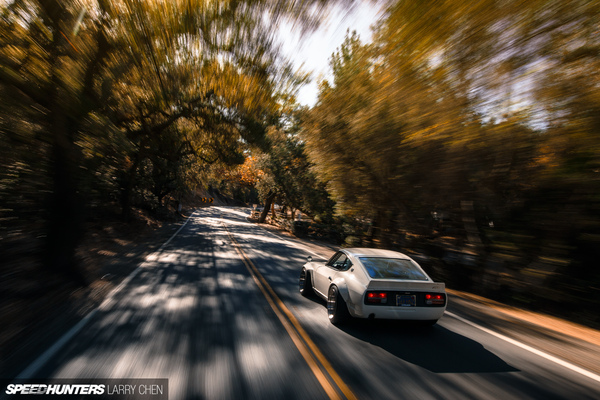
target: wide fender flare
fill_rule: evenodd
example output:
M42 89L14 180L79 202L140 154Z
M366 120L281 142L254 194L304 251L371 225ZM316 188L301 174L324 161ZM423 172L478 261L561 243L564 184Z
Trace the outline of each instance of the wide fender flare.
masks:
M312 275L313 272L314 273L315 268L312 262L308 262L303 265L303 267L306 271L310 271Z
M303 265L303 269L305 269L309 275L310 277L311 285L314 286L314 279L315 267L312 262L308 262Z
M349 290L347 285L345 279L339 278L337 278L332 281L332 285L333 285L337 286L339 292L342 297L347 304L348 304L348 302L352 303L350 299Z

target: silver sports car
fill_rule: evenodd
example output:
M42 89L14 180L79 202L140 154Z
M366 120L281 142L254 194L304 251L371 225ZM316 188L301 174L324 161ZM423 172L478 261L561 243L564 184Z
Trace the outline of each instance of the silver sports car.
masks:
M362 248L348 248L337 251L326 263L315 262L309 257L300 274L299 288L302 295L307 296L313 292L327 301L327 310L330 321L335 324L345 321L350 317L413 320L433 325L441 318L446 308L447 300L444 283L434 282L414 260L402 253L386 250Z

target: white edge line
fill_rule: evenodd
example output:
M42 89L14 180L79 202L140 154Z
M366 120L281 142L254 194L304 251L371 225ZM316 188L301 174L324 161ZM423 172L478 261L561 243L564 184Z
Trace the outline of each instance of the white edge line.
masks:
M98 309L97 308L89 313L66 333L41 355L35 360L23 371L14 379L31 379L36 372L42 367L67 343L82 329L93 316L97 313Z
M523 349L548 360L582 375L583 375L593 380L600 382L600 376L596 374L570 363L522 343L501 334L479 325L455 314L451 312L446 311L445 314L482 331Z
M35 360L24 370L13 379L30 379L63 347L95 316L99 309L106 309L112 303L113 297L125 287L139 272L145 263L151 259L155 259L158 255L185 226L196 212L195 210L186 220L178 230L155 252L147 256L145 260L134 270L116 287L110 292L102 303L96 308L90 312Z

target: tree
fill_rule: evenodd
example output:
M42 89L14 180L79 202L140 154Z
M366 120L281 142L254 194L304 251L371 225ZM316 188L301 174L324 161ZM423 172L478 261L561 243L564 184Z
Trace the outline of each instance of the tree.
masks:
M2 208L14 214L21 195L12 189L19 186L36 206L45 209L47 253L44 259L48 266L70 276L82 276L74 254L82 233L86 206L119 198L124 215L128 214L134 193L151 196L157 204L190 174L182 169L192 168L192 157L207 166L218 159L230 163L243 162L241 142L260 144L267 126L275 119L288 82L296 80L295 73L281 57L273 38L273 27L286 17L307 28L314 27L325 3L317 0L298 4L292 1L273 2L257 1L167 1L163 2L87 0L21 0L3 4L0 31L0 91L16 103L2 102L2 142L19 151L4 159L3 165L9 172L3 176ZM29 180L38 166L42 174L33 185ZM33 147L35 156L26 152Z
M500 2L493 0L460 3L446 0L437 2L406 1L391 3L376 31L374 43L364 46L352 33L331 59L333 82L322 82L318 104L311 110L302 133L311 162L337 202L338 213L372 222L378 246L404 246L402 231L419 234L422 240L433 241L438 235L451 233L433 222L431 215L446 215L453 219L453 244L503 263L511 280L484 274L484 263L476 264L466 275L480 288L512 286L514 290L536 291L541 299L549 300L551 291L537 288L529 274L544 276L544 284L569 294L575 286L590 298L597 299L583 279L598 282L599 275L591 260L597 258L599 223L597 215L599 148L598 125L600 87L596 75L600 51L597 29L599 3L585 0L564 1ZM561 261L553 264L546 257Z
M268 204L277 198L285 206L290 207L293 211L299 210L320 220L330 222L332 219L334 203L327 192L323 183L317 179L305 150L305 144L298 135L301 122L304 111L299 109L289 117L289 126L278 128L272 127L269 131L267 136L270 146L269 151L259 158L259 165L263 173L258 183L259 192ZM260 218L259 222L264 222L265 215Z

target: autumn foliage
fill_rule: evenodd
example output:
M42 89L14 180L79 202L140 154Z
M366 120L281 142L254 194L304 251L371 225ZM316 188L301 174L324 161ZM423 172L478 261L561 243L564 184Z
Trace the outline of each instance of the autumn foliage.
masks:
M511 301L525 302L536 307L567 308L585 299L586 307L579 307L581 315L597 319L592 310L600 304L600 271L596 266L600 253L600 135L600 81L596 72L600 64L600 42L598 34L599 3L592 1L492 1L457 2L448 0L435 2L405 1L392 3L376 30L374 43L365 44L352 32L331 59L332 80L322 82L318 103L311 111L303 131L310 160L336 201L338 214L361 222L353 234L362 244L426 250L439 277L454 285Z

